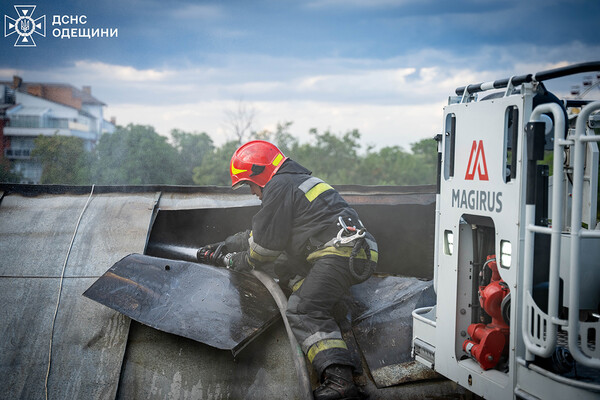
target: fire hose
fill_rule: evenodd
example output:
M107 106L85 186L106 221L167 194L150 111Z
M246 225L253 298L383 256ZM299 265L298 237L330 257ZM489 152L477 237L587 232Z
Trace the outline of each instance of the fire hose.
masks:
M265 287L269 292L275 301L278 307L283 320L290 343L294 362L299 382L302 399L313 399L312 388L306 365L306 361L303 353L292 331L285 314L287 307L287 298L279 286L269 275L262 271L252 270L251 274L257 278Z
M312 387L307 369L305 357L292 331L286 316L287 302L287 298L279 286L269 275L262 271L257 270L253 270L249 272L262 283L269 292L276 303L278 307L286 329L292 352L293 359L297 374L300 388L300 394L302 399L311 400L313 399ZM227 266L232 254L222 254L222 250L224 246L224 242L219 244L214 251L203 249L198 250L197 257L200 262L220 267Z

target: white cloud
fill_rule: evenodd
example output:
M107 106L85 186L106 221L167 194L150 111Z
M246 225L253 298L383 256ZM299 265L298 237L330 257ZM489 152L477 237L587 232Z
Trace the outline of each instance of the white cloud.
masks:
M398 68L396 69L375 69L366 71L360 70L356 70L338 74L322 75L303 77L297 80L291 82L291 90L300 93L312 93L313 95L324 94L334 94L339 95L340 99L349 99L379 96L388 94L401 92L403 87L407 84L406 79L408 75L412 74L417 70L414 68Z
M25 81L67 82L77 86L92 85L94 96L107 104L106 117L116 116L119 124L134 123L152 125L164 136L173 128L208 133L218 145L227 139L225 111L234 109L240 99L257 110L254 130L273 129L278 122L293 121L292 132L302 140L308 140L308 130L312 127L339 133L358 128L363 136L363 143L379 147L397 145L408 148L409 144L434 135L440 130L443 105L459 86L544 70L591 59L592 55L600 53L600 49L587 47L579 42L555 48L541 48L522 45L510 47L486 47L474 50L468 54L454 54L447 50L427 49L389 59L341 59L329 58L309 60L245 54L212 59L207 54L207 63L201 66L183 66L158 69L139 69L129 66L79 60L73 67L47 71L18 71ZM555 86L560 93L568 92L571 83ZM10 80L14 70L1 70L0 76Z
M91 74L102 80L111 81L134 82L147 82L164 81L169 78L171 72L167 71L160 71L153 69L140 70L130 66L113 65L100 62L84 61L75 62L75 70L83 71L87 74Z

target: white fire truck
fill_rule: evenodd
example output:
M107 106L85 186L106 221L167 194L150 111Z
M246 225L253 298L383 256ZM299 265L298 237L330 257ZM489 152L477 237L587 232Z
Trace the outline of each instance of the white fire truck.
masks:
M416 309L413 313L413 354L415 359L479 396L491 399L600 399L600 226L598 222L598 186L600 102L559 99L545 88L544 81L576 74L600 71L600 62L590 62L551 70L458 88L443 112L443 135L438 136L439 157L434 272L434 286L437 298L436 306Z

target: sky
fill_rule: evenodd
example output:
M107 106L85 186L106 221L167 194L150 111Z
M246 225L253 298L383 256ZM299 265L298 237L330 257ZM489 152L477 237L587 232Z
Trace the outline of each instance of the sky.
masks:
M278 123L293 122L289 131L302 142L310 140L310 128L340 134L358 128L363 147L400 146L408 150L411 143L434 136L441 131L443 107L458 86L527 74L581 62L600 60L600 0L451 0L235 0L227 1L151 0L3 1L0 7L5 26L0 41L0 80L9 80L16 74L26 82L68 83L78 87L91 86L93 95L106 104L105 119L115 117L119 126L132 123L152 126L165 137L174 128L190 132L207 132L218 146L233 137L228 116L241 107L252 113L252 130L274 130ZM35 47L14 47L18 34L8 35L7 18L18 19L14 5L35 5L31 19L45 18L45 37L34 31ZM582 74L545 83L558 96L569 96L571 87L582 82ZM78 37L87 31L105 32L102 37ZM590 93L586 99L600 99L600 88ZM75 30L77 37L66 37L63 33Z

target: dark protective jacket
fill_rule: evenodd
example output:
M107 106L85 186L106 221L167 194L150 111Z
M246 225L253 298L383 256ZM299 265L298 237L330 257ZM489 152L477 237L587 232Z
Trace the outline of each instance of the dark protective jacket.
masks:
M320 179L312 176L310 171L288 158L263 189L261 210L253 217L251 235L248 241L249 248L245 253L247 264L258 267L271 262L275 263L275 270L281 281L293 291L289 298L286 316L295 337L320 377L326 368L334 364L356 366L354 361L333 314L333 307L344 299L351 285L357 284L370 276L378 257L376 241L367 231L365 238L354 239L345 246L335 246L332 240L343 233L343 225L360 229L364 228L355 210L351 208L336 190ZM287 259L282 263L275 262L281 254ZM354 269L355 258L357 263L359 272ZM283 274L276 268L283 265ZM348 241L354 237L349 231Z
M254 266L273 261L283 252L295 259L308 259L312 262L320 253L316 251L318 246L335 237L340 228L337 224L340 215L349 226L363 227L357 213L347 203L336 190L320 179L312 176L310 171L291 159L287 159L269 182L263 188L262 206L258 213L253 217L248 258L249 263ZM377 247L374 241L370 241L372 253L376 258ZM336 251L335 255L349 255L350 248L345 252Z

